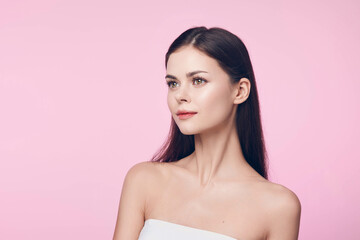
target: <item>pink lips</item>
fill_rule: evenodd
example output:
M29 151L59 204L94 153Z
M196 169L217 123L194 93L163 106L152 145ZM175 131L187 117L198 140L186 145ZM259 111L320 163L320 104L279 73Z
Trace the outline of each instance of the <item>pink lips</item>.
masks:
M196 114L197 114L197 112L183 111L179 111L175 114L180 118L178 119L184 120L190 118Z
M180 114L178 115L179 119L183 120L186 119L190 118L196 114L197 113L188 113L186 114Z

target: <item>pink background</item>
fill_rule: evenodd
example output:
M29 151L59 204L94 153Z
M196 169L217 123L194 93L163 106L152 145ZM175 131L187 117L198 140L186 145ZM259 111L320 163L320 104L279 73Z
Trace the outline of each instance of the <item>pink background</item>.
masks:
M360 5L358 1L219 1L166 1L147 1L128 3L113 0L101 1L78 0L56 1L14 1L1 1L0 9L0 239L90 239L112 239L123 178L129 168L138 162L147 161L163 142L168 131L170 119L166 103L167 89L164 80L164 55L169 45L178 35L189 27L203 25L208 27L217 26L230 30L241 38L247 46L252 60L259 89L265 136L270 159L270 180L285 185L297 194L302 204L302 213L299 239L359 239L360 211L359 162L360 112L359 101L360 81L359 77L360 35Z

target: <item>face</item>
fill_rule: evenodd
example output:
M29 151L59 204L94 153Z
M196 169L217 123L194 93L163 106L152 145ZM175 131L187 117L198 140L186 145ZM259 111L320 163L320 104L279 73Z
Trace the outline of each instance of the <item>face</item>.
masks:
M174 120L182 133L188 135L203 133L209 131L217 131L223 126L229 123L234 117L234 110L237 106L234 102L235 95L234 86L231 82L229 76L220 66L216 60L208 56L204 53L190 46L186 46L171 54L168 60L166 72L166 80L169 87L167 99L168 106Z

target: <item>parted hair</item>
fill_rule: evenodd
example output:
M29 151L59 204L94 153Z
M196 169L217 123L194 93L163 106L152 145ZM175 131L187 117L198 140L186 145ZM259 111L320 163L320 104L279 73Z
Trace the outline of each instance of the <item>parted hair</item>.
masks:
M246 160L253 169L266 179L268 179L267 168L267 154L263 134L261 121L259 101L254 72L247 49L241 39L232 33L222 28L217 27L209 28L203 27L194 27L187 30L177 37L170 46L165 57L165 67L167 67L167 63L170 55L182 47L187 46L191 46L206 54L217 61L222 69L229 75L232 82L236 83L242 78L247 78L250 82L251 86L249 95L245 102L238 104L236 112L236 127L241 149ZM177 161L193 153L195 149L194 139L194 135L183 135L172 117L169 133L167 139L161 147L154 155L150 161L157 162L170 162Z

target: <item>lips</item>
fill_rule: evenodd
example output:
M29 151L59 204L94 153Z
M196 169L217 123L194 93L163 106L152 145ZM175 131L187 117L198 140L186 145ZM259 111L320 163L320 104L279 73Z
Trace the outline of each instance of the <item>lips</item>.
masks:
M188 111L182 111L180 110L176 112L176 115L179 115L177 116L182 115L191 114L195 114L198 112Z
M197 112L189 111L185 111L179 110L176 114L179 118L180 119L182 120L190 118L196 114L197 114Z

